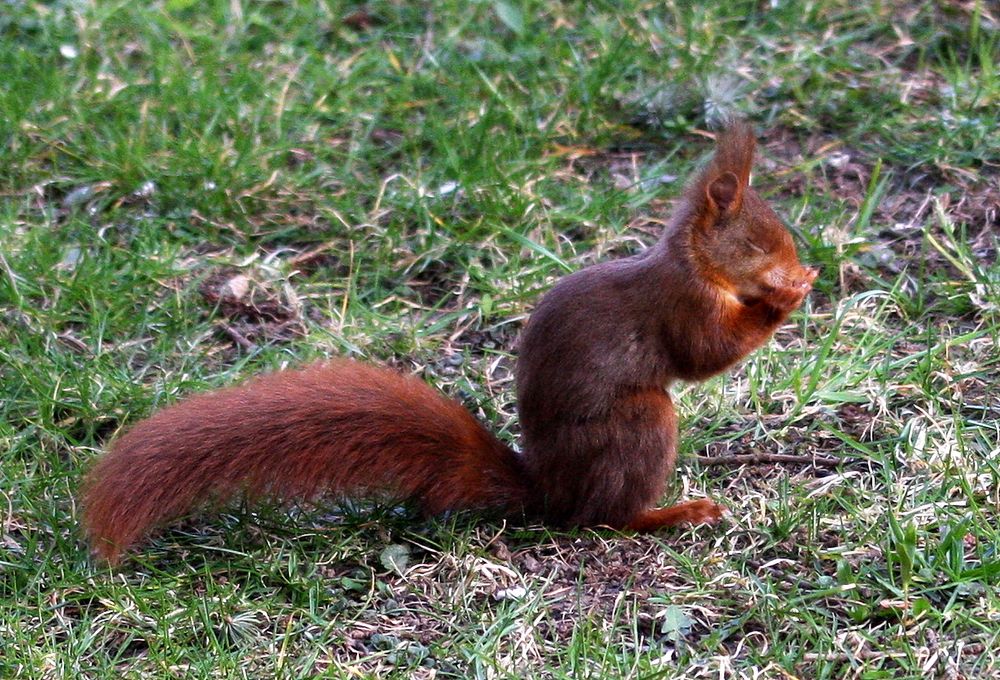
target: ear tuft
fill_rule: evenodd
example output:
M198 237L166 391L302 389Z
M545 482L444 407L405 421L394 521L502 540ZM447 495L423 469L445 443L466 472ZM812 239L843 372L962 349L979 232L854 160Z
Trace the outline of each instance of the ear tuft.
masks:
M733 172L739 180L741 186L748 186L756 143L751 126L744 121L733 120L729 122L724 130L717 135L717 146L713 163L719 172Z
M715 153L711 160L688 187L686 196L709 221L724 215L730 216L739 211L748 188L755 147L755 139L751 126L745 122L731 119L724 129L718 133Z
M731 209L737 207L741 196L741 187L739 179L733 172L727 171L711 180L707 187L706 193L709 200L716 206L720 213L725 213Z

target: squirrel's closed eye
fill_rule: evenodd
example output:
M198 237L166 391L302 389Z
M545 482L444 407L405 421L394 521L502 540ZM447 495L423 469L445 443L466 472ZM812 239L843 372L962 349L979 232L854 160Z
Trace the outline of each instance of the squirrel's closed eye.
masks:
M747 247L754 252L762 254L766 254L767 250L763 247L757 243L749 239L745 239L744 242Z

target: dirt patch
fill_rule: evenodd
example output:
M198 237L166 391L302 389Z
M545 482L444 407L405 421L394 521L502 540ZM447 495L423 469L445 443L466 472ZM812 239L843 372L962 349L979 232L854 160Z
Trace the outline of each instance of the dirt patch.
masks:
M696 607L686 607L680 622L666 620L681 609L670 605L690 584L691 575L683 573L655 539L610 537L591 532L576 536L556 536L541 542L533 531L530 538L501 535L488 541L488 553L473 555L437 554L438 561L414 565L404 576L376 577L380 587L367 591L366 617L353 620L344 631L340 647L329 651L340 663L349 660L370 670L406 667L461 674L466 661L450 652L462 643L453 640L455 622L443 613L461 611L487 613L492 620L503 607L531 607L530 627L510 633L525 642L525 655L543 657L543 649L568 645L584 619L601 629L625 625L639 634L630 644L670 648L686 637L693 641L711 629ZM694 561L701 549L687 546ZM471 620L464 623L474 629L480 622Z
M865 151L845 145L841 139L830 134L814 133L804 137L789 128L778 126L765 131L761 141L761 185L766 192L782 197L798 197L807 193L825 193L857 209L864 202L877 160ZM996 224L1000 210L1000 178L987 172L980 177L959 173L947 173L936 167L924 164L909 168L883 166L880 176L892 175L884 196L874 210L871 223L877 228L902 224L919 227L933 205L932 198L940 200L945 212L954 222L967 224L977 230ZM820 161L813 170L803 172L799 167L808 160Z
M204 301L218 310L222 317L218 323L219 336L227 340L232 346L248 351L255 349L258 345L289 341L305 335L302 306L290 289L276 290L273 284L253 279L251 275L230 267L222 267L212 271L199 286L199 291Z
M464 352L468 352L473 356L479 357L499 351L513 351L521 325L513 323L506 323L483 328L467 328L454 338L452 344L454 348Z
M589 534L574 538L559 538L551 542L516 549L502 541L496 542L493 548L498 557L506 559L529 582L546 583L546 616L537 622L537 630L546 640L566 642L581 618L597 621L613 621L618 617L634 615L641 632L654 639L658 637L654 622L663 612L663 601L658 601L672 585L679 588L689 581L652 541L646 538L608 540L601 536Z

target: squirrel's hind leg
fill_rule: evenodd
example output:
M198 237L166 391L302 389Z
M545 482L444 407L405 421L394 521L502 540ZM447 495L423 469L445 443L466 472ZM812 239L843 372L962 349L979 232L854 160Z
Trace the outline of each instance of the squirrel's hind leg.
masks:
M625 530L643 533L652 532L664 527L683 525L716 524L721 520L725 511L724 507L708 499L700 499L681 503L671 506L642 511L625 526Z

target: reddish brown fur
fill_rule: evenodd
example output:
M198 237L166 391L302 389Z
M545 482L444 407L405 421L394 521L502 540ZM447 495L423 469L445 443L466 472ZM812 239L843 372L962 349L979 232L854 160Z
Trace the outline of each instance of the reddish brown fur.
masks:
M675 379L700 380L722 371L762 344L806 296L817 273L800 265L790 236L771 209L748 185L755 141L748 126L736 123L720 135L714 160L693 180L659 243L642 254L593 266L563 278L540 302L523 336L518 363L518 407L523 433L523 452L519 457L499 442L457 404L444 399L420 381L348 360L265 376L238 387L189 398L140 423L118 441L87 477L84 522L96 551L112 561L151 529L208 500L223 500L238 492L287 498L382 492L415 501L432 513L455 508L496 508L512 514L524 510L556 525L606 525L644 532L682 523L715 522L722 509L709 499L654 509L676 460L677 421L667 387Z
M493 437L460 404L447 400L418 379L405 377L393 371L343 359L309 368L266 375L236 387L191 397L156 413L121 437L91 471L85 485L84 522L96 552L112 561L151 528L182 515L205 501L221 502L239 492L282 499L309 498L321 494L376 493L414 500L431 514L459 508L515 509L523 506L525 482L520 464L512 451Z

